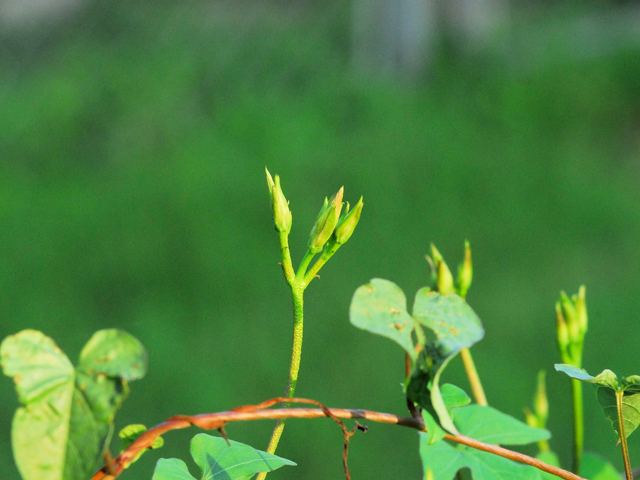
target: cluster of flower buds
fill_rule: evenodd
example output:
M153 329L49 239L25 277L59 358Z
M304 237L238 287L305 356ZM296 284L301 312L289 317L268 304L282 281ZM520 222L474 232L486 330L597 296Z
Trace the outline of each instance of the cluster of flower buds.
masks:
M588 326L588 320L585 296L587 292L583 284L579 290L578 295L573 295L571 299L562 291L559 300L556 304L557 330L558 343L563 362L580 368L582 363L582 355L584 339Z
M288 235L291 229L292 223L292 214L288 207L288 203L282 191L279 176L275 174L275 182L267 168L266 171L267 181L270 194L271 204L275 226L277 231Z
M330 248L336 245L341 245L347 242L358 224L363 206L362 196L352 210L347 202L346 211L342 214L344 187L329 199L326 197L310 234L308 245L309 251L314 254L321 252L327 243ZM289 234L292 223L292 215L288 207L288 203L281 189L279 176L275 174L275 182L268 170L266 170L267 180L270 195L274 221L276 229L281 233Z
M444 295L451 293L456 293L465 298L472 281L473 271L470 245L468 241L465 241L465 258L458 268L457 280L454 282L453 276L442 256L433 243L431 243L431 256L427 255L427 260L431 266L432 276L432 284L436 286L438 292Z

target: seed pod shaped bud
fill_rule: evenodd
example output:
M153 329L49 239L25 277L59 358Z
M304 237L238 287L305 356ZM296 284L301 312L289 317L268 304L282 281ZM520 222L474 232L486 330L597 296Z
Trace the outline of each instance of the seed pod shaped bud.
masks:
M568 328L569 338L572 343L580 343L584 336L581 334L576 309L571 299L562 291L560 294L560 301L562 312Z
M525 415L525 420L527 425L533 428L539 428L537 416L533 414L531 410L529 408L525 407L523 410Z
M588 320L586 302L586 288L583 284L579 289L578 295L573 295L572 298L576 313L576 318L579 329L583 338L586 333L588 328Z
M455 292L454 282L453 277L449 269L442 256L433 243L431 243L431 252L433 260L435 264L436 274L436 285L439 293L443 295L450 293Z
M472 282L473 272L471 252L469 241L465 241L465 255L464 262L458 266L458 270L457 283L456 281L458 294L464 299Z
M559 300L556 304L557 330L558 345L562 358L563 362L568 363L572 363L568 356L568 349L570 341L569 338L569 334L567 324L562 312L562 310Z
M346 212L341 217L333 233L336 243L341 245L347 242L358 224L363 206L363 199L362 196L358 202L350 212L349 209L349 205L347 202Z
M281 189L279 176L275 174L275 183L268 170L266 170L267 180L270 193L273 216L276 229L280 232L287 234L290 232L292 224L292 215L290 209L289 211L288 203Z
M538 373L538 380L536 393L534 399L534 407L535 413L538 419L538 424L539 428L545 428L548 416L549 406L546 391L545 379L546 375L546 371L542 370Z
M342 188L329 200L325 199L323 206L320 211L318 217L310 234L308 245L309 250L313 253L319 253L322 249L327 241L331 237L339 219L342 206L342 201L344 188Z

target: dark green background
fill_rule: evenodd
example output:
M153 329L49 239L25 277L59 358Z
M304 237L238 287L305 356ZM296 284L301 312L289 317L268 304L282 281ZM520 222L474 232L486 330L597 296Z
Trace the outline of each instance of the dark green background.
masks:
M520 418L534 391L537 370L548 370L551 444L568 467L571 447L569 380L553 370L556 354L554 304L561 288L572 294L585 282L590 318L584 365L593 375L608 367L621 375L640 374L637 352L640 270L640 48L613 35L605 38L609 49L567 46L567 23L581 13L568 9L514 12L514 30L493 48L465 56L444 42L429 76L410 84L355 74L349 67L349 5L326 1L318 4L195 4L178 8L169 4L95 5L56 29L2 36L0 95L0 337L33 327L53 337L73 361L94 330L117 326L139 337L150 353L148 377L136 383L117 420L118 428L130 423L154 425L171 416L219 411L280 395L284 389L291 338L291 300L280 270L277 238L272 223L263 166L280 175L294 218L290 241L295 263L300 260L322 199L344 185L346 199L353 203L364 194L365 207L359 228L307 291L304 352L297 394L332 406L407 413L402 394L403 352L395 343L352 328L348 320L349 301L356 288L375 276L392 280L405 289L409 302L430 277L424 255L433 240L453 269L461 258L465 238L473 247L475 276L468 300L483 320L488 335L472 350L491 405ZM375 424L352 440L350 462L353 478L420 479L417 432ZM278 453L300 464L269 475L275 479L342 479L341 434L332 421L290 420ZM599 451L622 469L613 434L588 387L585 396L587 449ZM0 462L3 480L18 480L10 449L10 424L17 400L9 378L0 381ZM164 449L146 455L120 478L149 478L158 455L186 457L193 430L167 434ZM229 437L264 449L273 425L268 421L228 426ZM458 360L444 378L468 389ZM630 438L631 462L640 466L640 434Z

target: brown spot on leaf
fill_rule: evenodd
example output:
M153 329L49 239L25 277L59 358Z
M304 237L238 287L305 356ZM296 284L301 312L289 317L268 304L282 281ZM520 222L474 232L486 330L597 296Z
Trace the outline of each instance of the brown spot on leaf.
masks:
M402 313L402 311L398 309L394 308L391 308L389 313L398 314Z
M449 328L453 335L457 336L458 335L458 331L455 327L451 326Z

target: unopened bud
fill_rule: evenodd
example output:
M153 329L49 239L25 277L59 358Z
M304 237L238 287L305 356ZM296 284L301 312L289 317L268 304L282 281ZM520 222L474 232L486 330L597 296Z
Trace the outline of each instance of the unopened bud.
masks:
M336 243L341 245L347 242L358 224L363 206L363 198L361 197L359 201L350 212L349 209L349 205L347 202L346 212L341 217L333 233Z
M436 285L439 293L443 295L450 293L455 292L454 282L453 277L449 269L442 256L433 243L431 243L431 253L435 265L436 277Z
M289 211L288 203L281 189L279 176L275 174L275 182L266 168L266 172L268 185L270 193L271 202L274 222L277 230L286 234L290 232L292 224L292 215L290 209Z
M342 200L344 189L342 188L331 198L330 202L326 197L310 235L308 246L309 250L314 254L320 252L333 233L339 219L342 206Z
M549 406L546 391L545 379L546 375L545 371L541 370L538 374L538 381L536 393L534 399L534 409L539 422L539 428L545 428L548 416Z
M565 318L568 329L570 341L574 343L580 342L584 335L581 335L579 323L576 309L571 299L564 292L560 292L560 302L564 318Z
M536 415L534 415L530 409L525 407L523 410L525 415L525 420L527 425L533 428L539 428L538 421L538 419Z
M472 282L473 272L471 252L469 241L465 241L465 255L464 262L458 266L457 286L457 290L459 295L464 299L470 287Z
M588 320L586 302L586 288L583 284L579 289L578 295L573 295L572 298L576 313L576 321L582 337L586 334L588 327Z
M569 334L566 321L563 315L561 306L559 301L556 304L557 330L558 346L564 362L567 363L567 350L570 342L569 339Z

